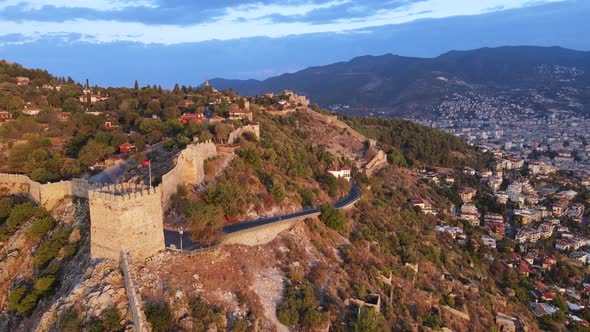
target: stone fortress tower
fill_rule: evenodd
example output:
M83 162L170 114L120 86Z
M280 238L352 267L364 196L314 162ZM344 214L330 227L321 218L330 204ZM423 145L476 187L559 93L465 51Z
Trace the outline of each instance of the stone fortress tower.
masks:
M163 229L163 214L161 198L161 190L160 186L150 188L144 185L123 184L103 187L89 192L90 217L93 222L91 222L91 245L90 250L92 258L101 258L119 260L121 252L129 253L135 258L142 259L150 257L165 249Z

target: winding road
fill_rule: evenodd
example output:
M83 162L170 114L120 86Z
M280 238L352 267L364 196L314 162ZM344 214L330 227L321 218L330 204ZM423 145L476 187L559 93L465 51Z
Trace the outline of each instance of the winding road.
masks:
M318 207L311 207L298 212L277 216L261 218L254 220L231 225L223 226L223 233L228 234L278 222L293 218L297 218L309 216L319 213ZM181 248L181 241L182 243L182 249L189 251L208 247L208 245L199 242L195 242L191 240L190 232L186 231L181 234L176 230L168 230L164 230L165 245L167 248L173 246L176 248ZM356 183L352 181L352 186L347 196L335 202L334 206L339 209L346 207L355 202L362 197L362 192Z

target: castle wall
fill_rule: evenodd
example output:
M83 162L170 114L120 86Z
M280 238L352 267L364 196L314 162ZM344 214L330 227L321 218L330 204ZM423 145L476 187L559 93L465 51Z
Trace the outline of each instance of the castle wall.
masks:
M88 191L99 186L95 184L91 184L87 181L82 179L74 179L70 180L44 184L31 180L28 176L24 175L0 173L0 194L3 190L5 194L27 194L33 200L48 210L53 209L60 201L69 196L74 196L88 198Z
M123 253L120 258L121 268L123 272L126 291L128 297L130 309L131 311L136 332L148 332L148 323L143 308L143 304L140 291L134 280L130 267L131 263L127 254Z
M178 184L183 184L196 185L203 181L204 177L204 160L217 156L217 151L215 146L210 140L209 142L189 145L178 155L175 167L169 172L162 176L162 202L165 207L167 205L172 194L176 193Z
M163 229L163 216L160 187L141 189L126 187L128 188L110 186L105 188L91 191L89 195L91 226L91 255L92 259L101 258L119 260L121 252L125 252L137 259L144 259L154 255L165 248Z
M378 170L387 165L387 157L383 150L378 150L378 151L374 158L365 166L366 172L367 175L370 176L376 172Z
M41 196L42 192L42 185L38 182L32 181L28 176L24 175L14 174L0 173L0 193L5 194L24 194L28 195L31 199L40 204L42 200Z
M243 133L247 132L251 132L255 134L255 135L259 140L260 136L260 127L257 123L256 125L246 125L239 128L230 133L227 143L231 145L236 143Z

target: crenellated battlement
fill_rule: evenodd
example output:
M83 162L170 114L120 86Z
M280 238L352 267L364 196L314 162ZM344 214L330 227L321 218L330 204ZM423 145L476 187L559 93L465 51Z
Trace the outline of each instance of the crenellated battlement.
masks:
M120 184L118 185L113 185L105 186L89 191L89 198L92 200L102 200L116 203L118 202L127 204L131 202L134 202L138 204L143 204L145 199L150 200L155 197L160 201L161 197L161 186L153 187L149 187L144 185L130 184Z
M118 260L122 251L141 259L149 257L164 249L163 226L163 217L161 187L151 187L129 183L114 185L104 186L89 191L89 197L91 224L91 258L105 258Z
M11 182L30 183L28 182L32 181L28 176L19 174L5 173L0 173L0 183Z

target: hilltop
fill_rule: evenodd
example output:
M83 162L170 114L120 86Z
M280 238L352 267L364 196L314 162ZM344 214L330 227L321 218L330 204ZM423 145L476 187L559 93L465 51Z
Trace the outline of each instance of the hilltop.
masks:
M517 204L500 200L489 184L506 168L506 181L526 175L526 169L509 172L507 163L525 162L514 158L497 160L492 154L481 152L455 136L408 121L388 118L338 117L319 107L310 107L307 98L288 91L266 96L244 96L208 85L198 88L177 86L171 91L155 86L116 89L80 84L61 78L38 76L20 69L2 82L0 106L6 109L0 131L3 170L20 174L0 174L0 321L0 330L91 330L126 331L146 325L157 331L191 330L242 331L276 330L395 331L442 329L468 331L510 328L525 330L583 328L583 323L568 317L565 299L586 303L540 282L566 280L574 293L582 291L586 277L582 269L564 254L553 251L554 235L537 244L539 267L523 261L520 244L503 234L504 221ZM545 315L528 307L541 286L549 308L558 308L557 314ZM101 186L92 179L105 179L119 185ZM585 229L564 216L562 224ZM560 184L561 173L543 180ZM574 185L568 187L590 197L590 193ZM503 225L489 225L489 214ZM580 309L578 316L589 317L588 309ZM542 203L551 207L554 196Z
M380 56L364 56L326 66L312 67L293 73L285 74L262 81L250 80L245 81L221 79L212 79L211 83L223 89L233 88L237 92L250 95L281 91L287 89L309 96L311 100L323 107L330 107L337 112L349 114L363 114L370 113L391 116L419 116L434 117L438 114L436 107L456 94L475 94L492 97L506 94L512 103L527 107L534 105L539 111L552 107L562 107L587 114L590 107L590 92L587 87L590 82L590 53L555 47L499 47L464 51L452 51L433 58L417 58L388 54ZM539 102L537 95L541 95L548 100ZM582 107L574 106L578 102Z

